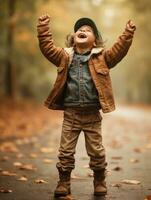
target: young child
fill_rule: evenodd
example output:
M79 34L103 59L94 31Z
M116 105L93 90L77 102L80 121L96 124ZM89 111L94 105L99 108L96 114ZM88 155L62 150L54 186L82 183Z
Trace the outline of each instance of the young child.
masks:
M39 17L37 29L38 29L38 36L40 49L46 58L52 63L57 66L58 73L54 87L45 102L45 104L49 109L64 110L64 118L62 128L62 132L58 158L59 158L59 162L56 164L59 174L59 181L54 193L57 196L64 196L70 194L70 180L71 172L74 167L75 160L74 158L75 150L79 135L82 130L84 132L86 149L90 159L89 167L94 171L94 195L105 195L107 192L107 188L105 180L107 163L105 157L105 150L102 144L101 125L102 117L99 111L100 109L104 113L112 112L115 108L110 77L109 73L111 68L113 68L127 53L132 41L134 32L136 28L132 21L130 19L127 23L124 31L115 44L109 49L104 48L101 36L94 21L88 18L81 18L74 24L74 33L69 37L67 39L68 48L64 48L56 47L53 42L51 30L49 28L50 16L47 14Z

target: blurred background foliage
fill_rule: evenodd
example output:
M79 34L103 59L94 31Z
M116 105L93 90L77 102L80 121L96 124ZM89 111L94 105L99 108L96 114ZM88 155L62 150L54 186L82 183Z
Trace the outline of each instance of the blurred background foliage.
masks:
M0 25L1 29L0 38L0 97L8 96L13 99L24 98L35 99L33 100L40 101L44 100L53 84L56 76L56 69L51 63L44 58L39 49L36 28L38 17L44 13L49 13L51 17L51 22L50 26L52 31L55 44L64 47L65 45L65 39L67 34L73 31L73 27L76 20L81 17L90 17L95 21L105 42L107 48L111 47L119 35L123 32L126 23L129 19L133 20L137 27L137 29L132 46L128 54L124 60L122 60L118 66L111 71L114 92L117 100L124 102L135 103L151 103L151 72L150 68L151 62L150 52L151 48L150 42L151 28L150 24L151 14L151 0L76 0L28 0L24 1L16 0L0 0Z

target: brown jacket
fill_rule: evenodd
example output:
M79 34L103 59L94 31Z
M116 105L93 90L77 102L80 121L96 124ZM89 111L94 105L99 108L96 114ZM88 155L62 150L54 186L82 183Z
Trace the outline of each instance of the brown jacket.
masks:
M89 68L92 78L97 89L102 110L105 113L113 111L115 108L114 100L109 72L111 68L115 66L127 53L130 46L132 42L134 31L126 29L123 33L118 39L116 43L109 49L99 48L93 48L91 52L91 56L88 63ZM63 95L67 77L68 68L72 60L74 51L73 48L64 48L56 47L53 42L51 31L49 29L49 24L40 25L40 23L37 27L38 33L39 45L42 52L47 59L51 62L58 67L57 70L58 72L56 80L53 88L49 95L45 101L45 105L50 109L62 110L64 109L63 104Z

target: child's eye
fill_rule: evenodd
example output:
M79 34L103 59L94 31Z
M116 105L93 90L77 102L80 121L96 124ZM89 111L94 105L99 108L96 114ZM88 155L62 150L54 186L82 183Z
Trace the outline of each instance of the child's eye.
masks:
M91 30L89 29L85 30L88 32L91 32Z

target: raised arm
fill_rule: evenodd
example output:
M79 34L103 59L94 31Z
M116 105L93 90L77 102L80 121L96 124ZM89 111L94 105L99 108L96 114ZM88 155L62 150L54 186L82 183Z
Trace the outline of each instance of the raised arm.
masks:
M41 50L41 51L46 58L55 65L58 66L60 66L62 58L66 54L63 48L57 47L54 45L52 37L52 34L49 28L50 17L47 13L46 15L42 15L40 18L39 16L37 28L39 42L39 46Z
M111 48L104 51L104 54L106 62L109 68L110 68L114 67L117 63L121 61L122 59L127 53L132 43L133 36L134 34L135 29L136 31L136 26L134 24L131 20L129 20L126 25L124 32L119 37L117 41Z

